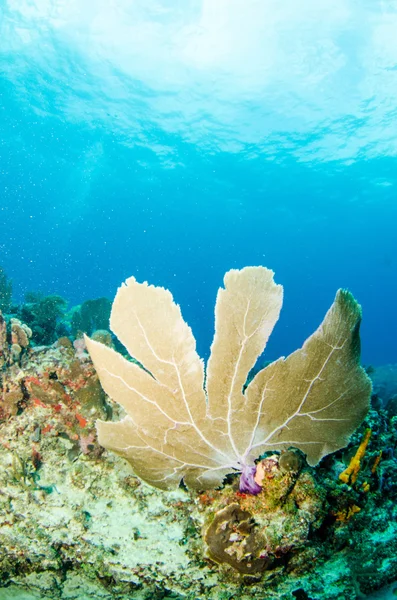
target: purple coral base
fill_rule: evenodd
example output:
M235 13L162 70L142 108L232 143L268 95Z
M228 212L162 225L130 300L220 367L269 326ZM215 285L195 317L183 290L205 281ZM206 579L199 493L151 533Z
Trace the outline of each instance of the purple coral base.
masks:
M242 470L240 478L239 487L240 492L249 494L253 495L257 495L262 491L262 487L256 483L254 479L256 472L256 466L249 466L245 465Z

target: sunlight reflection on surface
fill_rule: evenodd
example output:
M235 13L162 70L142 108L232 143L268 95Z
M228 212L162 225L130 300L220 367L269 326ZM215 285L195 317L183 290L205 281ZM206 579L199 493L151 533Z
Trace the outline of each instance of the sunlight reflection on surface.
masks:
M395 116L395 98L397 91L397 45L395 36L397 12L391 3L383 2L380 9L360 6L360 15L353 0L306 2L304 8L292 0L281 3L271 0L194 0L187 2L120 0L116 3L94 0L85 2L57 0L9 0L0 28L1 40L0 65L39 113L61 114L72 122L109 122L132 142L151 143L138 124L145 121L201 145L210 133L212 151L239 152L246 144L257 144L262 154L270 154L277 138L295 132L297 139L292 141L293 151L300 160L354 160L363 149L368 156L395 155L397 151ZM55 85L57 99L56 106L52 100ZM308 137L314 130L315 139Z

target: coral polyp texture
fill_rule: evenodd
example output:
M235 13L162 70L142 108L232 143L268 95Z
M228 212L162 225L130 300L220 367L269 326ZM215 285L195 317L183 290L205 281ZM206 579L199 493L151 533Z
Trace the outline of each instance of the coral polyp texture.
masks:
M346 446L350 437L367 413L371 391L370 380L359 362L360 354L359 328L362 310L349 292L340 290L320 326L299 349L286 358L281 358L259 371L246 387L248 375L263 351L281 311L283 288L274 282L273 271L263 267L248 267L225 273L224 287L218 290L215 311L215 334L206 370L196 351L195 338L168 290L136 281L132 276L118 290L111 313L110 327L135 361L131 362L112 349L86 337L86 343L103 387L107 394L126 410L126 417L118 422L97 421L99 443L127 459L137 475L153 486L166 489L174 487L182 480L192 489L207 489L219 486L227 474L241 472L242 491L259 492L261 486L251 484L256 470L255 461L260 455L273 450L281 451L293 447L303 450L310 465L315 465L326 455Z

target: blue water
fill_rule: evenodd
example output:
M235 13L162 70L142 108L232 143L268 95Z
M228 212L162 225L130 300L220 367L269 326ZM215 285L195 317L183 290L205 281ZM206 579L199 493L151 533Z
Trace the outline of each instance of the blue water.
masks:
M0 264L13 279L16 301L32 290L61 294L73 304L102 295L112 297L123 280L130 275L170 288L196 336L200 355L207 356L213 333L213 310L216 292L227 269L260 264L272 268L285 288L284 310L267 352L269 360L293 351L319 325L339 286L349 288L363 306L362 346L364 362L378 365L397 361L396 299L397 295L397 108L397 7L395 2L340 0L283 0L84 0L0 0Z

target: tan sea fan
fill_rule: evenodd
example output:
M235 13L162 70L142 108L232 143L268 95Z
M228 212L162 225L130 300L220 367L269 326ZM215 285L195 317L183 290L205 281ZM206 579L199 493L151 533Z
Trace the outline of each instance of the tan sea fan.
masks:
M138 282L132 276L120 287L114 301L110 321L111 329L138 364L130 361L114 350L88 338L86 343L103 387L107 394L125 409L126 417L118 422L96 422L100 444L127 459L137 475L151 485L165 489L178 485L182 479L189 488L203 489L219 486L227 473L251 470L255 460L266 451L299 448L304 452L310 465L315 465L324 456L345 446L350 436L362 421L369 407L371 383L359 362L360 352L359 328L362 311L350 292L339 290L319 329L307 339L302 348L260 370L246 388L247 377L263 350L279 316L283 294L282 287L274 282L272 271L262 266L226 272L223 288L218 291L215 313L215 334L205 376L203 362L197 354L195 340L170 292L166 289Z

